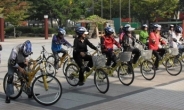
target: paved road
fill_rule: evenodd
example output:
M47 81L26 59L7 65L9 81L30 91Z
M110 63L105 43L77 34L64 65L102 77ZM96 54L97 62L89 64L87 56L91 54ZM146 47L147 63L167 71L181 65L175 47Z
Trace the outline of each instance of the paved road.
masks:
M94 84L93 80L93 76L90 76L84 86L80 87L71 87L66 81L62 72L62 69L58 70L57 77L62 84L63 88L63 93L61 98L57 104L50 106L43 106L39 104L33 99L28 99L26 95L23 93L20 98L15 101L13 101L9 104L4 103L5 96L3 90L2 84L3 82L3 78L7 70L6 63L10 53L11 48L16 45L25 40L26 39L5 39L5 42L2 42L3 47L3 51L1 52L2 60L0 67L0 110L9 110L7 109L16 110L183 110L184 106L183 101L184 103L184 77L183 70L180 75L176 76L171 76L165 71L163 67L160 67L160 70L158 70L156 76L152 81L148 81L143 78L140 73L138 67L135 71L135 79L132 85L128 86L123 86L119 81L117 77L109 77L110 81L110 87L109 91L105 94L99 93ZM41 45L45 45L46 49L51 53L50 47L51 37L49 40L45 40L42 38L30 38L33 44L33 53L32 58L37 58L41 50ZM90 39L91 42L96 45L100 41L97 39ZM67 38L72 44L74 38Z

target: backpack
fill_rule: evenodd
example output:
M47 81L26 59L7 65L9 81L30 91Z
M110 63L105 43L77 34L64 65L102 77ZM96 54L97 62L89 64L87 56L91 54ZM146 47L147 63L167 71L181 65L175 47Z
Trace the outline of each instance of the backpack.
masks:
M121 46L122 44L123 37L125 33L123 32L122 32L119 37L119 42Z

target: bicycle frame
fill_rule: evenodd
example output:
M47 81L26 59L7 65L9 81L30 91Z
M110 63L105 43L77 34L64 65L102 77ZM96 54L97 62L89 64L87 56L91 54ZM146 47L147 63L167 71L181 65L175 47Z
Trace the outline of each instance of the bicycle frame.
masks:
M135 64L132 64L132 67L135 68L139 66L144 60L141 56L140 56L138 60Z
M46 82L47 84L46 78L45 74L46 76L46 70L44 64L45 66L45 61L39 61L37 62L36 60L32 60L32 58L29 62L29 63L33 63L33 67L28 71L27 70L26 74L28 77L28 81L27 85L30 86L32 81L36 74L39 70L43 71L42 75L43 74L45 76L43 80L44 84L45 87L48 88ZM39 64L42 64L43 66L43 68L41 68ZM28 66L30 66L29 64Z

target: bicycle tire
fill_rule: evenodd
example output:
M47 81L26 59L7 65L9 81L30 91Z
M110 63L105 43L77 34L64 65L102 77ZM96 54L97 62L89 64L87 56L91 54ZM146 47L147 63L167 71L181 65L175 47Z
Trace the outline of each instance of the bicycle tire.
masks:
M181 57L184 56L184 52L182 52ZM184 58L180 60L183 62L184 64Z
M103 69L100 69L96 70L96 71L94 75L94 81L95 85L99 92L105 94L109 89L109 79L107 74ZM104 79L106 79L107 85L104 86L106 86L104 90L101 89L97 83L97 80L101 80L100 81L100 82L104 82ZM100 76L100 74L101 74L101 75ZM98 79L98 78L99 78L100 79Z
M175 76L179 75L181 73L182 69L182 65L180 60L176 57L173 57L169 58L166 62L166 70L170 75ZM174 73L173 73L168 70L172 68L170 67L174 67L172 65L168 66L167 63L168 65L171 61L171 59L173 63L176 63L177 62L178 63L180 68L176 70L180 70L178 72ZM174 65L175 65L176 64L174 64Z
M156 74L156 70L153 68L155 68L153 63L151 61L147 60L146 60L142 62L141 65L140 70L142 75L146 80L150 80L154 79L154 78ZM148 64L152 65L151 66L150 68L150 65L148 69L147 67L146 69L148 70L145 70L144 65L145 66L146 64L147 66L148 67ZM148 73L150 76L151 77L147 77L147 74L146 76L147 73L147 72L151 72L153 69L153 73L151 74L152 73ZM146 72L146 74L145 75L144 70Z
M14 72L14 80L16 75L17 76L16 79L17 77L17 82L21 83L20 84L16 83L14 83L16 81L13 80L13 87L15 85L17 85L16 89L17 87L20 87L19 91L18 89L17 89L18 91L16 95L15 94L15 89L14 90L14 94L12 95L10 95L10 99L17 99L22 93L22 83L21 79L20 81L16 72ZM6 74L3 81L3 87L5 94L6 92L7 83L8 77L8 73L6 73Z
M49 64L49 68L47 69L47 67L45 67L46 68L47 73L45 73L51 75L55 77L56 76L56 70L53 64L49 62L47 60L46 65ZM48 72L49 70L48 69L50 69L50 67L53 67L52 73L51 72ZM51 82L52 81L52 79L47 79L47 82ZM44 83L40 80L41 83ZM39 75L42 75L42 74L39 74ZM37 75L38 73L36 73ZM38 71L37 72L38 72ZM38 77L38 76L37 76Z
M120 67L119 65L118 72L118 77L121 83L124 85L128 86L133 83L134 79L134 71L131 65L124 63L122 63ZM121 76L125 76L126 75L131 75L129 79L131 80L126 82L124 81L123 80L121 77ZM121 68L124 67L123 69L123 72L124 72L122 75L120 71L122 70ZM126 79L126 78L125 77L125 79Z
M53 55L51 55L47 57L46 61L52 63L54 66L54 60L55 60Z
M72 86L77 86L79 81L79 69L77 65L72 63L68 65L67 64L66 71L66 76L65 76L68 83L69 84ZM71 74L69 71L71 68L73 70ZM71 80L72 81L74 81L73 85L70 81ZM75 82L75 80L76 80L76 81Z
M47 90L45 90L44 85L43 86L43 90L42 90L41 85L44 83L40 83L39 80L40 77L41 79L45 76L44 75L40 75L40 76L34 79L32 86L32 94L34 99L39 103L43 105L47 105L45 106L56 104L54 103L58 102L61 97L62 93L62 86L58 79L55 77L51 75L47 75L47 79L48 77L52 77L53 81L52 79L52 82L46 84L48 84L48 88L50 88ZM56 95L54 95L54 99L52 101L48 101L47 102L46 97L50 97L48 98L51 99L50 96L54 94L52 89L52 91L50 92L52 93L45 95L47 94L45 94L42 92L44 92L44 90L48 92L45 92L48 93L50 89L51 88L55 88L53 89L56 90L56 87L53 86L58 85L59 89L58 88L58 92L56 92ZM39 88L38 86L37 88L37 79L40 84L38 84ZM43 96L38 93L40 91L40 93L42 93L43 93L43 94L44 95ZM40 99L44 98L43 99L43 100ZM41 89L41 90L40 90L37 89ZM37 91L35 90L39 90L38 91ZM55 81L57 82L54 82ZM56 83L58 84L55 84Z
M66 77L66 72L65 71L68 64L69 64L68 59L68 58L64 61L63 66L63 73ZM71 60L69 61L74 62L74 59L72 58L69 59Z

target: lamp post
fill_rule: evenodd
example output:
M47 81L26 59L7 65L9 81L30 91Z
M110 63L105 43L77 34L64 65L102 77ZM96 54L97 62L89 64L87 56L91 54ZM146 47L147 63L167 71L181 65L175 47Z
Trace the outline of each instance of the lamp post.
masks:
M48 15L44 15L44 29L45 35L45 39L48 39Z
M1 42L4 42L4 21L3 14L0 14L0 34Z
M119 14L120 18L120 28L121 26L121 0L119 0L119 5L120 3L119 7L120 5L119 9L119 13L120 12Z
M101 0L101 16L103 19L103 0Z
M112 16L111 13L111 8L112 0L110 0L110 21Z
M130 6L130 0L129 1L129 22L131 22L130 18L131 18Z

